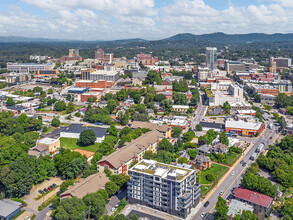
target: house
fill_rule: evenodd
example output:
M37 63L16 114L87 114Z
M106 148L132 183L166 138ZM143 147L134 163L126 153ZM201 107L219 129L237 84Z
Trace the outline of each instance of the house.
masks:
M207 169L207 168L211 167L211 160L210 158L203 155L197 155L194 160L190 161L189 164L190 164L195 168L201 170Z
M72 151L77 152L78 152L82 155L86 156L87 160L87 162L90 162L92 159L95 153L93 152L80 149L76 149Z
M252 205L254 209L253 213L255 214L262 219L269 217L272 207L273 198L272 198L268 196L251 190L240 188L236 188L233 192L233 194L234 198L240 201L247 202L247 204Z
M38 140L36 143L37 147L46 147L48 152L54 154L58 152L60 148L60 141L59 139L49 138L45 138Z
M215 145L210 148L210 152L213 153L218 153L227 154L229 150L227 146L221 143L219 143Z
M0 219L3 220L9 220L13 218L18 214L21 212L22 203L17 202L12 200L6 199L4 200L0 200Z
M81 132L87 129L93 130L96 136L96 141L97 143L101 143L105 138L106 134L106 128L92 127L87 127L81 124L71 124L71 125L64 130L65 131L60 132L60 137L75 138L79 138Z
M141 86L142 86L142 79L138 77L133 77L132 81L132 85L134 86L138 86L136 85Z
M228 215L228 220L233 220L235 215L241 215L243 211L249 211L253 212L253 210L254 210L252 205L248 204L245 202L240 201L235 199L230 199L227 204L228 206L228 210L227 217Z
M153 130L146 133L142 135L136 139L127 144L123 147L117 150L111 154L107 156L102 158L98 163L98 169L101 173L105 169L109 169L112 173L117 174L124 174L128 173L128 170L133 161L139 161L143 159L144 153L148 151L153 153L157 152L158 142L165 136L157 130Z
M118 105L121 107L125 107L130 108L131 106L135 104L135 103L133 98L129 98L127 99L123 102L122 102Z
M99 173L91 175L88 177L84 179L79 179L79 182L72 186L69 186L67 190L60 195L60 199L71 198L75 196L76 197L81 199L82 198L87 194L90 193L94 193L101 189L103 189L105 185L109 180L105 173L103 172L99 172Z
M161 85L172 85L172 80L171 79L166 77L162 82Z
M171 138L172 128L172 127L166 124L157 124L148 122L134 121L133 122L129 124L129 126L131 129L140 128L147 128L153 131L154 130L156 130L163 134L166 139Z
M205 155L209 153L210 153L210 146L206 145L202 145L204 146L199 146L201 147L197 148L199 154L202 155L200 154Z
M31 148L30 148L28 152L28 155L32 156L36 156L37 158L41 156L42 154L42 156L49 155L48 148L45 146L36 146Z

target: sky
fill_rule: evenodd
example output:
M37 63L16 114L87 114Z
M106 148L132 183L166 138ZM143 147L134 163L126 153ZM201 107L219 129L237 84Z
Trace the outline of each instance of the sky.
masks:
M168 37L181 33L204 34L218 32L223 32L229 34L260 33L293 33L293 0L0 0L0 36L16 36L59 39L90 40L107 40L140 38L150 40L162 39Z

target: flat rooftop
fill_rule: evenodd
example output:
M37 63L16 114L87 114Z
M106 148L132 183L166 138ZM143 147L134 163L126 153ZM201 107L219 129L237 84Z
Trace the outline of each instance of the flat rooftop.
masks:
M94 75L110 75L114 76L119 73L116 71L112 71L102 70L98 70L96 71L95 71L89 74Z
M38 139L37 143L46 144L47 144L49 145L54 143L60 140L57 139L49 138L44 138L39 140Z
M155 176L159 176L162 178L179 181L183 180L186 177L193 172L196 172L193 170L174 165L171 165L162 163L152 160L148 160L144 159L137 164L133 167L132 166L131 170L144 173L150 174Z

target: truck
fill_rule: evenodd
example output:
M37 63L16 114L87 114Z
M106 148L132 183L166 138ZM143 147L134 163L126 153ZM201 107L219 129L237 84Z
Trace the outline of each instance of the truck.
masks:
M262 142L257 148L255 152L257 153L262 152L260 151L264 148L264 144Z
M251 156L250 158L251 160L255 160L257 156L257 153L255 151Z

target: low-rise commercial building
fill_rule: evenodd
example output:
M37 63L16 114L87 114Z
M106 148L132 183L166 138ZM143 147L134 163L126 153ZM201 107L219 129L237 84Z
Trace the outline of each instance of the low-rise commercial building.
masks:
M96 136L96 141L97 143L101 143L105 138L106 134L106 128L92 127L87 127L81 124L71 124L71 125L64 130L65 131L60 132L60 137L74 138L78 138L80 137L80 133L85 130L89 129L93 131L95 131L94 132Z
M230 132L238 134L238 135L247 136L259 134L265 129L265 124L263 123L255 123L242 121L238 121L228 120L225 125L225 130L227 133L231 133Z
M36 73L39 70L52 70L55 66L55 64L53 63L45 63L41 64L31 63L7 63L7 70L18 73L27 73L32 72Z
M187 105L173 105L172 108L173 111L176 112L183 113L187 113L187 112L189 108L189 106Z
M21 210L22 203L17 202L12 200L6 199L4 200L0 200L0 219L3 220L8 220L12 219L18 214L22 211Z
M113 86L113 81L99 80L100 81L84 80L79 80L81 81L77 81L75 84L76 87L91 88L109 88Z
M186 218L191 211L191 208L195 207L199 203L201 192L201 185L196 183L196 170L184 168L161 163L151 160L144 160L134 166L129 171L130 179L128 183L127 193L128 201L131 203L137 203L149 206L153 208L158 209L183 218Z

